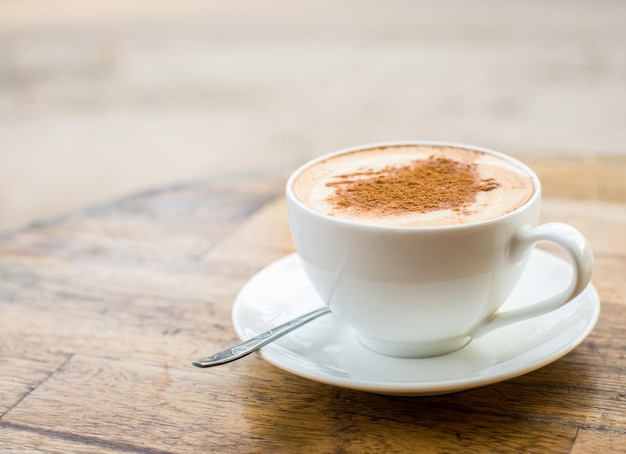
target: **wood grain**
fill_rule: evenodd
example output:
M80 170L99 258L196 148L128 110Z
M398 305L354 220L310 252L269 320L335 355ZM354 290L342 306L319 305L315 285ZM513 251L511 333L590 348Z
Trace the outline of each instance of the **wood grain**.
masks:
M2 236L0 242L0 446L29 451L68 452L302 452L322 453L415 452L626 452L626 284L622 276L626 263L626 203L598 191L590 198L547 186L542 221L560 220L571 223L588 235L596 257L594 281L602 299L602 312L596 329L573 353L538 371L498 384L450 395L418 398L383 396L337 388L296 377L273 367L256 355L235 363L204 370L192 368L190 361L237 341L230 319L231 304L239 289L257 270L292 251L283 198L284 175L252 175L215 179L160 189L81 211ZM584 187L597 187L606 177L606 167L572 162L571 169L585 168ZM541 168L545 180L561 180L562 167L546 161Z

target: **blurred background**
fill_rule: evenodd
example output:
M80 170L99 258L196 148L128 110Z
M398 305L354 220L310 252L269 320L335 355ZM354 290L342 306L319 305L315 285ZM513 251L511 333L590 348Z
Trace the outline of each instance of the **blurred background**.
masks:
M433 139L463 142L497 149L526 160L625 155L626 149L626 1L538 0L516 1L490 0L389 0L385 1L187 0L0 0L0 233L62 213L156 187L224 175L267 172L285 174L311 157L348 146L394 139Z

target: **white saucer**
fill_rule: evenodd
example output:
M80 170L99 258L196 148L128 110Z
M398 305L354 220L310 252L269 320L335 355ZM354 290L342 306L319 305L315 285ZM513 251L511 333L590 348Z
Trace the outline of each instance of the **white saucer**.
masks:
M501 328L472 341L465 347L451 354L432 358L412 359L390 357L378 354L363 347L350 329L330 313L319 318L263 348L260 353L264 359L278 367L299 376L320 382L341 387L383 394L402 395L428 395L455 392L503 381L538 369L564 356L578 346L594 328L599 315L600 303L595 288L591 284L575 300L561 308L548 314ZM247 339L323 305L306 278L298 257L292 253L260 271L242 289L235 302L232 316L235 329L241 339ZM571 268L567 263L545 252L535 249L523 277L504 308L518 307L535 302L564 288L570 280Z

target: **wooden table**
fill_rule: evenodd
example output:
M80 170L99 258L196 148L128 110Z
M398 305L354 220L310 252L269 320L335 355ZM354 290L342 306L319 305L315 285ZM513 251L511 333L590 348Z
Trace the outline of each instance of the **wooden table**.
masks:
M35 450L61 452L429 452L626 452L626 158L613 157L530 162L545 183L543 221L560 220L573 224L589 238L597 260L593 281L600 295L603 310L595 330L576 350L547 367L505 382L455 394L427 397L391 397L338 388L296 377L268 364L257 354L235 363L201 371L190 362L238 341L230 320L233 299L244 283L262 267L292 251L282 194L286 174L249 174L158 189L34 225L0 237L0 449Z

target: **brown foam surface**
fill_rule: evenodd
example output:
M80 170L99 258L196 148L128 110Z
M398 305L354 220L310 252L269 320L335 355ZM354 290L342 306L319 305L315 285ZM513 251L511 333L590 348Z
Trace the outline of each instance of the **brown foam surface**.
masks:
M497 156L473 150L446 146L404 145L368 149L351 152L328 158L305 169L297 176L293 184L293 189L297 198L312 209L331 216L370 224L400 226L436 226L465 224L495 218L513 211L528 201L534 192L533 180L527 172L513 163ZM371 178L371 174L376 172L378 176L388 173L385 169L419 165L432 159L440 158L471 166L476 182L496 180L497 187L484 191L478 191L471 201L460 203L456 206L437 209L396 210L391 212L375 208L365 209L361 206L353 206L337 203L337 183L349 175L353 178ZM397 197L406 197L400 192Z

